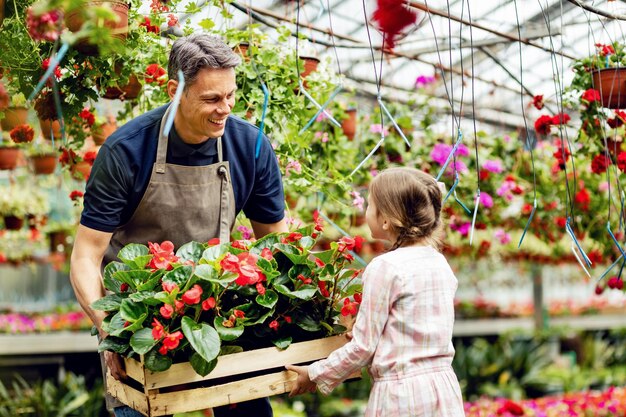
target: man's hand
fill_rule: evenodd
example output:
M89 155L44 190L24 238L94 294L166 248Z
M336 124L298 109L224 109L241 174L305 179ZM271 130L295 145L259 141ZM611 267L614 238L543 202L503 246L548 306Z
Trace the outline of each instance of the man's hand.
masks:
M296 380L289 395L291 397L309 392L313 394L316 390L316 384L309 379L308 372L308 366L299 366L287 365L286 369L290 371L296 372L298 376Z
M124 363L121 356L116 353L108 351L105 351L104 354L105 362L112 376L117 380L121 380L126 378L127 376L124 365Z

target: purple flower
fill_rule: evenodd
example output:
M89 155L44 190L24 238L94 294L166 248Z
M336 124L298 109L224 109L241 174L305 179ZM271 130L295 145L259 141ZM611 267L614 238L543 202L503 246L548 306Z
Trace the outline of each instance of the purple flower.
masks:
M430 156L432 160L436 162L440 165L443 165L445 162L452 149L452 147L446 144L441 143L437 143L431 152Z
M252 230L246 227L246 226L241 225L237 227L237 230L242 233L242 239L243 239L247 240L251 238L252 234Z
M416 78L415 85L415 87L418 88L423 87L434 82L435 82L436 78L433 76L429 76L421 75Z
M291 171L293 171L298 174L302 173L301 172L301 166L299 162L297 161L289 161L285 169L285 176L289 176Z
M358 191L353 191L349 194L353 197L352 205L356 208L361 212L363 211L363 205L365 202L364 198L362 197Z
M456 153L457 156L469 156L469 150L466 145L465 146L462 142L457 148Z
M502 163L500 160L486 160L483 164L483 168L488 171L494 173L498 174L502 172L503 172L503 168Z
M469 232L471 226L471 222L467 222L457 227L457 231L462 235L460 236L467 236Z

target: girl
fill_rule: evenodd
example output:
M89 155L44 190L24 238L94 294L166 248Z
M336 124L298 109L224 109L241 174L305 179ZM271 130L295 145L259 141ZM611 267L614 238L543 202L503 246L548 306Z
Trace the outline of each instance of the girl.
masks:
M295 371L298 375L290 396L313 391L316 386L326 395L353 372L368 364L373 381L365 417L414 417L418 416L457 417L464 416L462 397L458 381L451 366L454 350L451 342L454 318L454 297L458 282L445 258L436 250L437 236L441 229L442 193L437 183L430 175L412 168L392 168L381 172L371 181L366 218L373 238L387 240L393 243L390 251L372 260L365 270L362 304L356 318L351 341L324 359L307 366L287 366L288 370Z

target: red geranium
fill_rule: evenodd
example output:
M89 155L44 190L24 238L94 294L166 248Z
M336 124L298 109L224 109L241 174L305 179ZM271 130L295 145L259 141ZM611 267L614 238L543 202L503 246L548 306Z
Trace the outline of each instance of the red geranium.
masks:
M34 129L27 124L23 124L17 126L10 131L10 136L12 140L16 143L27 143L31 142L34 138Z
M157 64L151 64L147 66L146 73L145 82L150 83L155 83L159 85L163 85L166 81L166 71L162 67Z
M78 190L73 190L69 195L69 196L72 201L76 201L84 196L84 193Z
M626 152L620 152L617 157L616 164L618 167L622 172L626 172Z
M575 198L575 202L579 204L581 208L581 209L586 210L585 211L589 209L589 205L591 201L590 195L588 191L584 188L582 188L576 193Z
M600 101L601 97L599 91L592 88L589 88L591 89L587 89L582 95L581 98L587 102L590 103L597 101Z
M158 34L160 31L159 27L155 25L152 25L152 23L149 17L145 16L144 18L144 22L143 22L138 26L145 27L148 33L149 32L150 32Z
M592 160L591 167L593 173L600 174L606 172L607 169L611 162L610 158L604 153L596 155Z
M533 106L539 110L543 109L544 106L543 95L535 95L533 98Z
M550 133L550 129L553 122L553 118L551 116L547 115L542 115L535 121L534 126L537 133L546 135Z
M571 119L571 118L568 114L564 113L559 113L552 117L552 124L557 125L563 124L567 124Z
M518 404L510 400L506 400L504 404L497 411L497 415L502 415L506 413L509 413L515 416L520 416L524 415L524 410L521 405Z

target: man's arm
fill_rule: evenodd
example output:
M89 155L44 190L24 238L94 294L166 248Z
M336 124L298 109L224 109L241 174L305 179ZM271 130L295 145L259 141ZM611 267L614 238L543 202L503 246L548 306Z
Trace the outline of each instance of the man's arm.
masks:
M265 223L261 223L254 221L250 221L252 228L254 232L254 236L258 239L270 233L276 233L287 232L289 231L286 223L284 218L278 222L269 224Z
M92 310L90 304L105 295L104 288L102 284L101 271L101 264L113 233L101 232L82 225L79 225L77 232L71 257L70 272L70 280L73 287L77 300L83 309L97 328L102 338L106 336L101 327L102 320L106 317L106 312Z

